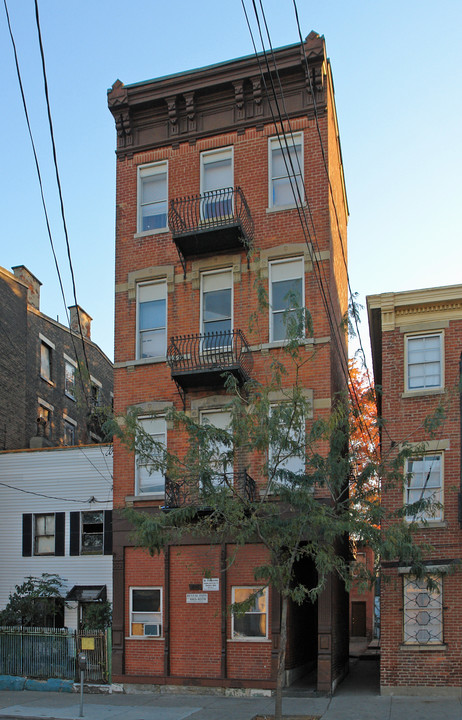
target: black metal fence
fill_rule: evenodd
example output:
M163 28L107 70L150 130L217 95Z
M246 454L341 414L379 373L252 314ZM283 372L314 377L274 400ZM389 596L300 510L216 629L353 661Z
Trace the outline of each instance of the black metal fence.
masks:
M173 373L201 372L215 370L220 370L224 371L238 369L245 380L249 379L252 362L252 357L249 346L241 330L235 330L206 334L190 334L171 338L167 354L167 361Z
M256 482L245 470L234 473L218 473L209 477L192 481L188 479L174 481L167 477L165 485L165 509L172 509L191 505L201 508L207 508L207 496L210 491L226 489L237 494L251 502L256 499Z

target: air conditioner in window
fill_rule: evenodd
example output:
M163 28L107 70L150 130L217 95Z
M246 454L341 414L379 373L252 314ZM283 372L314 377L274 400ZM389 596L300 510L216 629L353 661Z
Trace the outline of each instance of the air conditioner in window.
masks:
M145 623L144 626L144 635L147 636L160 636L160 631L161 627L160 624Z

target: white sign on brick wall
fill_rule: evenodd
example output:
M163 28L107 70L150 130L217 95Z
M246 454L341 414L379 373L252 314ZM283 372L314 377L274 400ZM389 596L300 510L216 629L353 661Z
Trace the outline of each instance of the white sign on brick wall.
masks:
M186 602L191 604L192 603L208 603L208 594L206 593L190 593L186 594Z

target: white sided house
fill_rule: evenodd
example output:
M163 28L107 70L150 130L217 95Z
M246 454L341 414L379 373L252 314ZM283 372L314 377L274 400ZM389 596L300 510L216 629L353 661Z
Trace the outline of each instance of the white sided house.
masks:
M7 605L10 593L29 576L39 577L44 573L57 573L65 582L64 596L66 601L63 613L56 613L54 625L77 629L90 603L105 599L112 603L112 451L108 445L90 445L0 452L0 545L2 552L0 567L0 610Z

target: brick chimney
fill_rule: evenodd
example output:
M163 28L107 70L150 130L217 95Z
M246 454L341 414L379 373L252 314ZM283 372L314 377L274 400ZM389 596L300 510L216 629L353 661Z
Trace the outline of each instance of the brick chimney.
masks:
M40 287L42 283L23 265L12 267L14 275L25 284L26 284L28 289L27 294L27 300L29 304L38 310L40 310Z
M69 307L70 315L70 329L76 333L80 334L80 329L81 326L81 331L84 338L91 339L91 323L92 319L79 305L74 305ZM79 328L79 318L80 316L80 326Z

